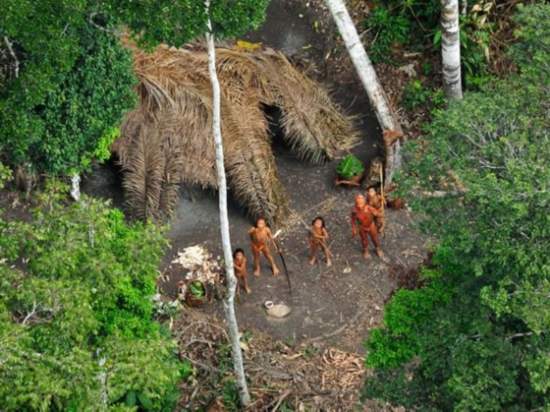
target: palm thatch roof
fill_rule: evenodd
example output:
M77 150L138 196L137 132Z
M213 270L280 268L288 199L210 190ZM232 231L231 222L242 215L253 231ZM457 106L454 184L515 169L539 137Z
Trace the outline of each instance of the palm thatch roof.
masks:
M250 52L224 48L217 48L217 68L222 90L222 130L226 171L228 175L230 189L252 216L264 216L271 221L276 221L288 212L286 193L278 178L269 129L269 120L262 109L266 106L276 106L282 111L281 126L285 139L298 157L313 162L321 162L335 157L338 152L349 149L359 140L350 118L343 115L322 86L303 75L280 53L269 50ZM160 46L152 54L133 48L135 71L140 82L138 88L140 96L140 106L127 115L121 129L121 137L114 143L113 150L119 157L124 173L124 184L127 200L132 210L140 217L157 217L172 210L177 199L178 185L182 183L199 185L205 188L216 188L215 153L211 125L211 87L208 71L206 51L202 48L178 49Z

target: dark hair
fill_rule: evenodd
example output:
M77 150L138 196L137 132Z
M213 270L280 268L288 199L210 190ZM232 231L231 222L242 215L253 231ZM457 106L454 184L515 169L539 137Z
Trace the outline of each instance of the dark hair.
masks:
M261 219L262 220L266 223L267 226L267 221L265 217L262 216L258 217L255 221L254 227L255 226L256 228L258 223Z
M313 219L311 224L314 225L317 220L320 220L322 223L322 228L325 228L325 222L323 217L319 216L318 216Z
M239 252L243 254L244 255L245 255L244 250L240 248L238 248L234 250L233 254L233 258L237 257L236 256Z

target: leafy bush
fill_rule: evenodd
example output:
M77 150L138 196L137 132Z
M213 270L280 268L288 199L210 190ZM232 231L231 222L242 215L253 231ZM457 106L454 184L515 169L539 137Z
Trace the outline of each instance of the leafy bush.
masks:
M396 0L376 0L370 13L364 23L366 29L370 31L372 40L368 47L369 55L375 63L385 61L392 62L391 51L394 45L409 45L413 47L422 46L438 27L440 6L438 0L421 1L415 0L402 1Z
M520 9L518 20L524 24L517 34L521 42L511 50L521 70L521 75L484 86L481 92L466 94L464 100L436 113L424 142L412 142L406 146L407 167L399 182L414 209L420 212L422 229L439 239L433 258L435 269L429 270L426 288L397 292L385 309L384 327L373 332L367 343L367 364L375 369L375 376L366 382L364 396L380 398L413 409L433 410L512 411L543 409L550 401L550 340L547 335L550 328L550 257L548 253L550 234L550 190L550 150L548 110L550 106L548 67L550 49L538 47L550 37L550 5L536 5ZM437 191L445 196L425 196Z
M421 80L416 79L410 81L406 86L403 94L402 103L406 108L411 110L421 106L428 106L431 108L437 108L443 106L444 102L444 95L441 89L431 90L424 86Z
M20 1L7 0L0 18L1 31L12 41L21 61L21 68L19 77L8 82L0 95L0 156L11 165L29 164L37 171L58 174L68 174L86 169L94 158L104 159L109 156L108 148L117 135L116 128L120 123L124 112L133 107L136 99L133 87L136 81L132 71L132 59L129 51L124 49L115 35L99 29L88 22L89 8L88 2L62 2L51 0L36 2L28 0Z
M340 161L336 168L337 174L341 177L345 179L350 179L355 176L361 175L365 170L363 163L355 156L351 154L349 154Z
M84 410L98 408L104 401L108 406L123 405L148 410L171 409L178 397L176 384L182 373L189 374L189 365L183 367L175 355L176 345L160 333L158 324L153 321L153 298L158 266L166 244L162 231L151 224L126 224L121 212L111 208L104 202L83 197L81 202L63 206L57 200L58 193L53 192L53 199L47 194L40 199L43 203L29 223L0 221L0 311L0 395L3 410ZM18 261L17 269L12 265Z
M0 189L3 189L8 182L12 179L12 173L11 169L0 162Z
M391 60L391 50L394 45L406 43L410 34L411 28L411 21L402 15L393 15L390 10L384 7L376 7L371 12L365 22L365 27L373 33L373 40L369 46L369 56L375 64L376 63L387 60Z

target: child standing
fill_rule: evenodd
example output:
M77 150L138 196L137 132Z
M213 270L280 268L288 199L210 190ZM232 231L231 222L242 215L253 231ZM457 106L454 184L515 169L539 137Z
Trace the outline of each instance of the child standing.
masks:
M276 265L271 253L268 243L273 241L273 236L270 229L267 225L265 219L260 217L256 220L256 224L248 231L251 242L251 249L253 254L254 274L256 276L260 276L260 254L263 254L269 262L271 266L273 275L276 276L279 274L279 270Z
M251 291L248 285L247 274L247 260L244 253L245 252L239 248L234 251L233 255L233 259L235 275L237 278L239 286L245 290L248 295Z
M330 267L332 264L331 258L332 254L329 249L326 242L327 242L329 237L328 233L326 229L324 219L318 215L312 222L309 234L310 255L309 262L311 265L315 264L316 260L317 249L320 248L323 250L326 260L327 267Z

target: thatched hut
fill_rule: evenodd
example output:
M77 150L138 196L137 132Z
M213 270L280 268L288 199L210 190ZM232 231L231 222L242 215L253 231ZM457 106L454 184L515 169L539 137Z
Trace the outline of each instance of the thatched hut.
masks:
M222 90L222 129L226 170L231 191L253 216L263 215L273 222L287 214L287 196L278 178L269 129L269 120L264 112L265 107L278 107L281 113L281 127L285 139L297 156L308 161L321 162L332 158L339 152L351 148L358 140L350 119L342 114L323 87L297 71L282 54L269 50L251 52L222 48L217 48L217 68ZM206 51L202 48L178 49L160 46L152 54L134 49L135 71L139 79L140 106L127 115L121 130L121 136L115 143L113 149L120 159L124 174L124 186L129 207L140 217L156 217L173 209L181 183L198 185L207 188L216 188L215 154L211 125L211 88L208 72Z

